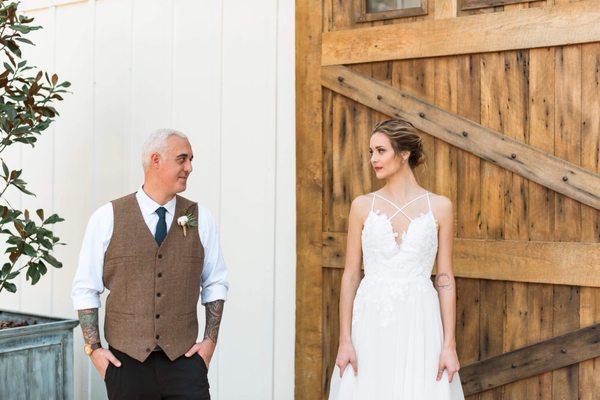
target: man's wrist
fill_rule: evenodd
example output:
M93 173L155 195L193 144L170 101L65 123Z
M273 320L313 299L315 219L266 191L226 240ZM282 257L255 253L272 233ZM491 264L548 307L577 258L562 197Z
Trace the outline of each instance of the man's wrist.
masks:
M96 343L87 344L87 342L84 346L84 349L85 353L89 356L91 356L93 352L97 349L102 347L100 342L94 342Z

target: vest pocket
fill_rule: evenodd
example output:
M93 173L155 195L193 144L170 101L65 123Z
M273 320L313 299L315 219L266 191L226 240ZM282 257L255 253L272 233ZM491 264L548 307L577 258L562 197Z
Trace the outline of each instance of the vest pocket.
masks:
M182 259L186 273L186 302L189 310L196 310L201 286L201 277L204 257L194 256L184 256Z
M111 309L121 313L130 314L134 312L128 297L129 281L132 275L132 270L136 269L136 260L134 255L122 255L120 256L112 256L104 261L103 276L104 284L110 291L108 302L110 302Z

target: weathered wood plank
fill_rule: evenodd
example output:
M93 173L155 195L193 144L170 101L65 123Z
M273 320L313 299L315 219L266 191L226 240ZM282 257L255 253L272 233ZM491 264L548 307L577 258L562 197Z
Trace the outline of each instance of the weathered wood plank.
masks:
M573 285L591 287L600 287L600 243L522 241L483 239L473 239L457 238L454 242L453 268L456 276L466 278L521 282L530 282L561 285ZM338 232L323 232L323 266L330 268L344 268L346 234Z
M474 122L443 110L436 106L344 67L322 67L322 84L331 89L367 106L391 116L403 117L412 123L417 128L462 149L470 152L496 165L517 173L526 178L532 180L594 208L600 209L600 175L582 168L573 163L561 159L527 144L521 143Z
M296 174L297 182L296 191L297 211L302 217L297 220L296 307L295 389L295 398L300 400L319 399L322 393L321 381L322 365L322 314L321 299L322 294L321 247L322 217L322 173L323 167L322 150L322 89L319 83L319 74L322 21L322 1L297 0L296 5L295 25L296 29L296 137Z
M476 53L555 46L577 43L595 42L600 40L600 2L596 0L589 0L570 4L558 5L550 7L536 7L530 9L435 20L429 19L412 23L396 24L357 29L339 30L323 33L322 65L338 65L355 63ZM337 28L344 25L333 23Z
M555 49L555 155L575 164L580 164L581 114L581 46L565 46ZM557 335L577 329L579 325L579 288L571 286L554 286L554 317L553 334ZM567 196L558 193L555 204L555 240L562 241L581 241L581 222L580 204ZM578 365L572 365L562 369L553 371L552 399L569 399L578 397L579 376Z
M475 363L465 366L460 370L461 382L466 395L477 393L504 385L515 381L574 364L600 355L600 323L592 326L584 328L555 337L536 344L524 347Z
M529 55L529 143L551 154L554 154L554 48L543 48L530 50ZM555 192L531 181L528 186L529 194L529 205L527 209L529 240L538 241L552 241L554 237L554 206ZM528 293L528 326L527 335L529 343L535 343L552 337L553 315L553 289L551 285L530 283ZM527 380L527 399L551 399L552 389L552 372L548 372Z
M483 238L481 218L481 183L480 158L466 151L458 150L457 165L458 182L456 211L457 223L457 238L464 238L479 239ZM480 359L480 350L477 344L479 340L480 324L479 318L481 301L480 297L481 283L479 279L473 279L456 277L457 305L457 351L461 365L467 365ZM457 93L457 114L475 122L480 123L480 55L465 55L457 57L457 79L459 83ZM475 395L467 399L474 400L479 396Z
M485 359L501 354L504 350L507 299L505 281L481 280L480 285L480 334L479 339L480 357ZM481 54L480 60L481 88L481 125L501 133L506 117L503 113L504 103L503 99L507 97L507 83L504 76L503 53ZM506 183L504 177L507 171L484 159L481 164L482 188L481 206L482 214L482 226L485 240L501 240L505 238L504 225L505 216L504 197L506 190ZM480 400L494 400L502 398L502 388L497 388L485 392L480 395ZM463 254L455 248L455 257Z

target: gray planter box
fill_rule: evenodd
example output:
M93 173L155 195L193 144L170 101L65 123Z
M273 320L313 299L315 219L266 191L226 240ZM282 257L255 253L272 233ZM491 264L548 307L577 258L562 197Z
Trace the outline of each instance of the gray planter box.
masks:
M21 327L9 328L0 330L0 399L21 400L53 399L60 400L73 400L73 328L79 324L79 320L54 318L35 315L0 311L0 320L36 320L38 324Z

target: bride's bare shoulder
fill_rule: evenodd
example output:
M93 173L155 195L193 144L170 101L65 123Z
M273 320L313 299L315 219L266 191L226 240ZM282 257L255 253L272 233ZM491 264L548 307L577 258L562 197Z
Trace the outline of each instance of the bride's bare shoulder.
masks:
M360 218L362 220L366 217L370 210L372 198L372 194L363 194L365 195L360 195L355 198L354 199L351 204L350 214L351 218L353 216Z
M437 218L452 217L452 210L453 206L451 200L446 196L430 192L431 206L433 211Z

